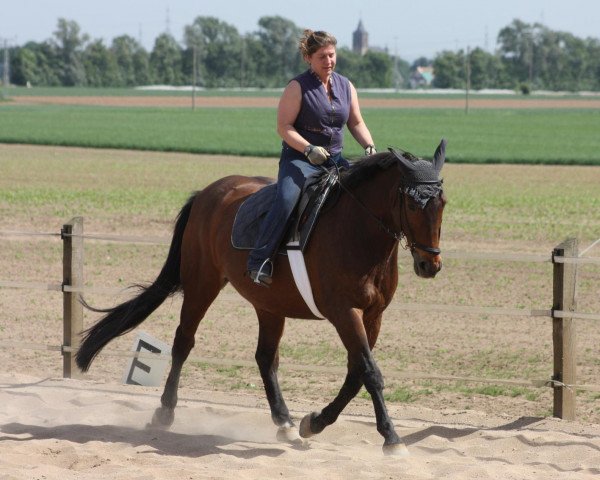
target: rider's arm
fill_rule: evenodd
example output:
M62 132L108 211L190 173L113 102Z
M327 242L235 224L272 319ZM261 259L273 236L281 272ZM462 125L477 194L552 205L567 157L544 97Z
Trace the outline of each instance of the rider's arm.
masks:
M350 83L351 93L351 102L349 116L347 126L351 134L362 147L365 148L370 145L374 145L374 143L370 132L362 117L359 104L356 90L352 83Z
M297 131L293 126L300 111L302 98L302 94L300 84L293 79L284 90L279 102L277 118L277 132L288 145L301 153L310 144Z

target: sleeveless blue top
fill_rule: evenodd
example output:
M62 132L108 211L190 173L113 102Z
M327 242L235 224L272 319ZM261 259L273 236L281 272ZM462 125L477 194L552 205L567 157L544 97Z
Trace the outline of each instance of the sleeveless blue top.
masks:
M332 71L330 83L331 89L331 100L329 97L321 81L310 69L294 78L301 85L302 97L301 108L293 126L300 135L313 145L325 147L331 155L341 153L343 146L344 126L346 125L349 115L351 100L350 82L347 78Z

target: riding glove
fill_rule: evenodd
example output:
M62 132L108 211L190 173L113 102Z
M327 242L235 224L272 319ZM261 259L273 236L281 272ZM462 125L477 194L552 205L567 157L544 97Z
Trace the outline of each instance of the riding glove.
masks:
M369 156L374 154L377 153L375 146L372 144L365 146L365 156Z
M329 152L324 148L320 146L308 145L304 150L304 154L310 162L311 164L316 165L320 165L324 163L330 156Z

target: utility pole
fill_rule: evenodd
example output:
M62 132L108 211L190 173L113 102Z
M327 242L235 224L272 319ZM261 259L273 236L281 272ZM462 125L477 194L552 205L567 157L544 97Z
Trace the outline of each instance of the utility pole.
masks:
M398 60L398 38L396 35L394 38L394 75L395 91L398 92L400 87L401 80L401 76L399 71Z
M8 86L10 80L9 73L9 59L8 44L8 40L4 39L4 50L3 73L3 86Z
M470 47L467 47L466 53L465 64L466 87L465 106L465 114L468 114L469 108L469 95L471 84L471 76L470 53Z
M192 78L193 76L192 83L192 110L195 111L196 103L196 92L197 70L197 48L195 44L193 47L193 71Z
M10 72L9 49L9 39L7 38L0 39L3 45L2 77L2 90L0 98L7 98L8 94L7 90L10 84Z
M245 60L246 40L244 35L241 40L241 44L240 67L240 88L243 89L244 87L244 80Z

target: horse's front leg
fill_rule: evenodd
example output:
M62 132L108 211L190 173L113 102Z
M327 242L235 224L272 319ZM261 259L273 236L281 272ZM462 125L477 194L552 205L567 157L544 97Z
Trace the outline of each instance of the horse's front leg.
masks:
M327 426L333 424L346 406L356 395L363 384L371 396L375 412L378 432L384 437L383 451L387 454L407 455L407 450L401 439L396 432L392 421L387 411L383 395L384 384L382 375L371 353L371 346L369 340L374 344L378 330L378 322L375 326L376 330L374 335L367 334L361 315L353 308L345 315L334 319L330 319L336 328L348 352L348 371L343 385L335 399L319 413L314 412L304 417L300 426L300 436L307 437L319 433Z

